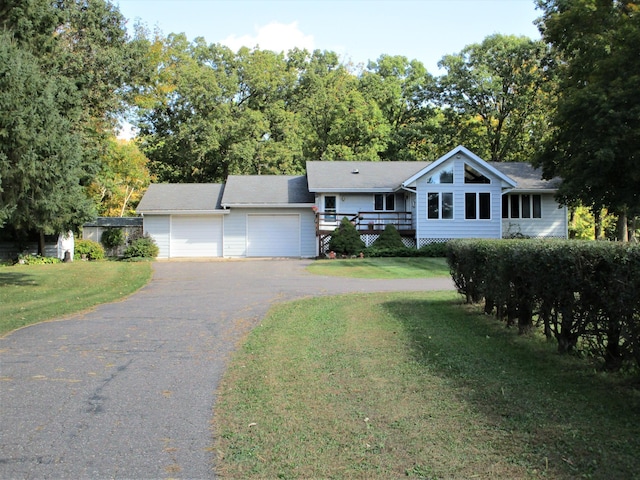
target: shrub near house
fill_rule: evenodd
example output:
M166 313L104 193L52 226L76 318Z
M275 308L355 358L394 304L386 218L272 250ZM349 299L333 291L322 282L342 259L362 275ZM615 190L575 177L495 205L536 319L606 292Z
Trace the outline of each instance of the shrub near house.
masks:
M344 216L340 225L333 233L329 244L329 250L341 255L356 255L364 251L366 247L359 234L352 223Z

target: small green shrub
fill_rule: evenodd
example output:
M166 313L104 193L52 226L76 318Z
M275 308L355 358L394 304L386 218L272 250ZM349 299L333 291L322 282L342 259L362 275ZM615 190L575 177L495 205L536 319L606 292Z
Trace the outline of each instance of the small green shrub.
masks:
M373 241L372 247L383 249L403 248L404 246L401 235L395 227L389 223L388 225L386 225L384 230L374 242Z
M60 259L53 257L44 257L37 255L25 254L27 255L19 255L18 263L26 265L33 265L54 264L62 262Z
M345 216L341 222L340 226L332 233L331 239L329 245L329 250L341 255L355 255L364 251L366 247L355 227Z
M140 258L154 258L158 256L159 252L159 248L153 239L150 236L146 235L135 240L125 251L123 255L125 259Z
M122 229L118 228L108 228L102 233L101 238L101 242L105 247L110 249L118 247L124 245L125 241L124 235Z
M99 260L104 259L105 255L105 251L103 247L100 243L91 240L83 239L76 239L75 242L74 254L76 258L81 258L84 254L88 260Z

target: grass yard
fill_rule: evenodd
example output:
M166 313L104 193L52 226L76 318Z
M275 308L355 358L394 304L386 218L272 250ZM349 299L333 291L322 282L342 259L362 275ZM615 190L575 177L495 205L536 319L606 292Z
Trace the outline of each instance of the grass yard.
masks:
M404 258L394 257L392 258L379 258L320 260L316 261L308 267L308 271L314 274L332 276L363 278L377 278L390 279L436 277L447 277L451 275L445 258L432 258L420 257Z
M396 293L315 298L276 306L238 351L219 389L214 422L216 470L224 478L426 478L430 479L471 478L520 479L524 478L589 479L640 478L640 393L629 379L597 372L584 360L555 354L555 345L540 338L524 338L474 307L463 306L455 292L424 293Z
M78 261L71 263L41 265L20 265L0 267L0 335L27 325L81 311L99 304L116 300L127 296L147 283L151 277L151 264L147 262L87 262Z

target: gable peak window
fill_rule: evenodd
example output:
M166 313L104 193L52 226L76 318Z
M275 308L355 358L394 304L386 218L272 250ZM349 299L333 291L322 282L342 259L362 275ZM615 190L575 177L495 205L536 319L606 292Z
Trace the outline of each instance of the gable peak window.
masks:
M435 172L427 179L427 183L432 184L452 184L454 176L453 171L453 164L450 164L439 169Z
M491 183L490 179L470 165L466 163L465 164L464 184L489 184Z

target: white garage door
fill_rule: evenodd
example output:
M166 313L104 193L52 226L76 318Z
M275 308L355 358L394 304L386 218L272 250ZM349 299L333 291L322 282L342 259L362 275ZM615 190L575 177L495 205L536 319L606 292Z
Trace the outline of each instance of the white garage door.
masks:
M247 235L248 241L247 256L252 257L300 257L300 217L297 215L248 215L248 230Z
M171 217L171 234L170 257L218 257L222 255L222 216L192 215L175 215Z

